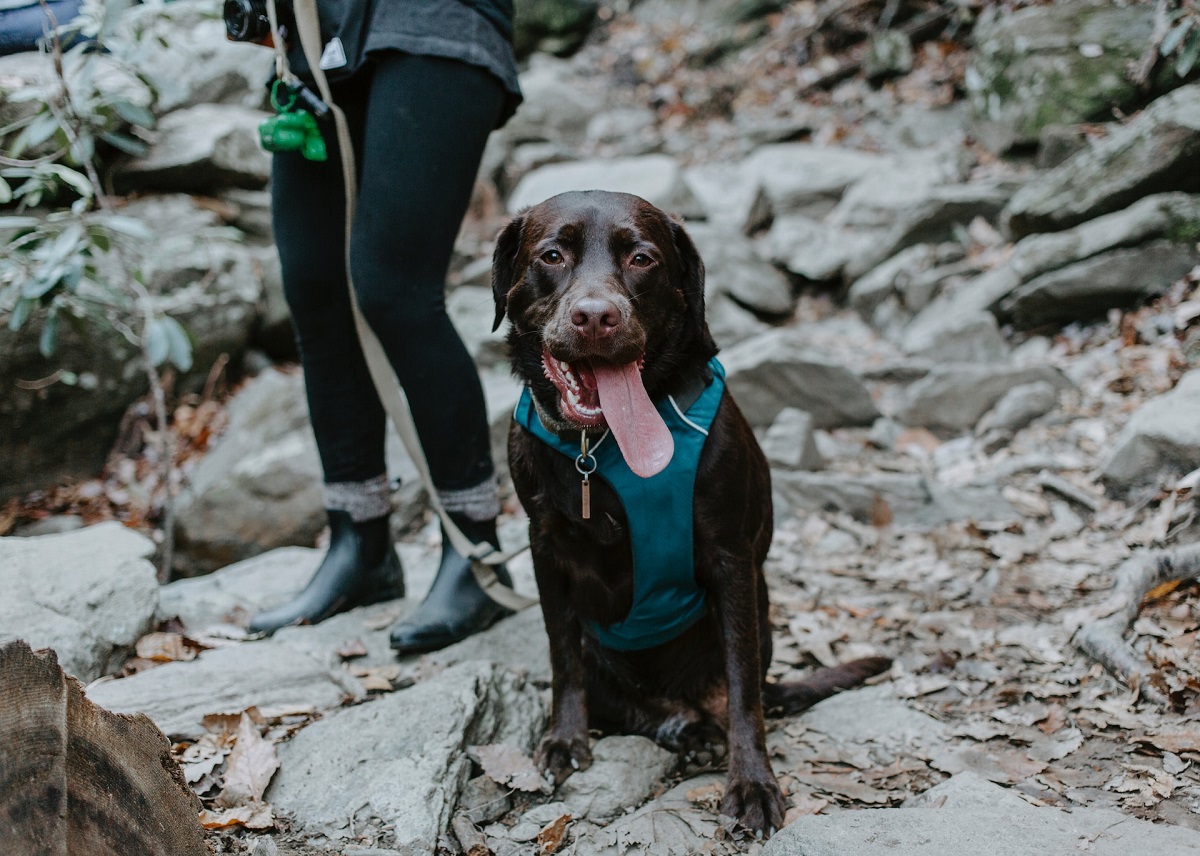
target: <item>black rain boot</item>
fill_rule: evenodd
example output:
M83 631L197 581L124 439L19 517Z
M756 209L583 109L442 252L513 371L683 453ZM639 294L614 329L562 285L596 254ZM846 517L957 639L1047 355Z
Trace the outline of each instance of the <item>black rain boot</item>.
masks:
M392 541L388 516L356 523L347 511L327 510L330 532L329 548L319 567L303 591L287 604L253 615L248 628L249 632L270 634L281 627L302 624L316 624L336 614L361 605L403 597L404 585L402 569Z
M393 627L390 635L391 647L401 654L438 650L486 629L512 611L496 603L480 588L473 575L469 560L458 553L449 540L443 535L442 557L435 579L427 596L417 608ZM485 541L498 548L495 520L474 521L457 514L451 514L452 520L474 544ZM503 564L494 568L496 575L503 584L511 587L511 577Z

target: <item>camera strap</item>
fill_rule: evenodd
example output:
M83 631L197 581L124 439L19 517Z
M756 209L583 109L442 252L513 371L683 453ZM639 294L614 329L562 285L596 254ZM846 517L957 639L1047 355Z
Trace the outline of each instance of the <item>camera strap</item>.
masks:
M505 554L485 542L476 544L464 535L445 510L433 482L407 400L380 342L360 311L351 278L349 256L351 231L357 196L357 174L352 140L344 112L335 104L326 76L320 66L322 48L316 0L293 0L293 9L300 43L321 96L332 112L336 128L345 192L345 266L356 330L376 390L406 450L416 466L432 506L440 518L444 534L460 554L471 559L471 568L477 582L485 593L498 604L514 610L520 610L537 603L537 599L519 594L498 579L494 568L528 549L528 545ZM286 82L298 80L289 68L278 29L275 0L267 0L268 15L274 35L277 76Z

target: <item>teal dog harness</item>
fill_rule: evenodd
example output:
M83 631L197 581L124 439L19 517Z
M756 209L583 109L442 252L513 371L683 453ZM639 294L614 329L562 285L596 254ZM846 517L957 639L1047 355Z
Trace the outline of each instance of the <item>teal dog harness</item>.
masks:
M640 478L630 470L609 430L589 448L597 464L593 475L602 478L615 491L625 511L632 544L634 575L633 604L625 620L606 626L591 624L601 646L622 651L642 650L660 645L682 634L706 613L705 593L695 581L693 533L693 489L701 452L724 393L724 369L714 357L708 362L714 378L684 413L671 396L654 405L673 435L674 455L666 468L651 478ZM580 454L579 440L567 440L546 429L539 419L528 386L523 391L514 414L515 420L539 439L573 460Z

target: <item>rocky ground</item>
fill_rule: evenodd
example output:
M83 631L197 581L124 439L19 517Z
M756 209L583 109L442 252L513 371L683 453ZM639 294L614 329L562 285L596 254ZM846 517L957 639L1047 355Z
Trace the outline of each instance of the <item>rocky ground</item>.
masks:
M772 759L788 800L788 826L768 843L741 839L717 813L723 780L721 746L678 759L640 738L596 734L595 764L550 793L528 761L547 714L548 654L536 608L444 652L396 661L386 630L428 587L438 547L411 464L398 446L390 454L409 597L253 641L239 628L250 611L288 598L320 559L312 544L322 527L314 449L295 370L264 369L224 407L203 395L175 413L178 434L192 444L178 512L176 582L155 585L156 543L114 523L74 527L106 515L137 524L159 484L143 458L56 493L60 515L45 516L46 496L7 509L0 549L3 633L53 648L95 702L114 711L145 711L172 739L218 852L256 854L487 852L859 854L881 845L897 853L1200 852L1200 664L1195 583L1165 586L1150 593L1129 638L1148 669L1147 693L1132 691L1076 650L1073 633L1101 617L1117 566L1134 554L1193 542L1200 468L1200 273L1199 84L1158 96L1121 93L1099 67L1077 70L1101 92L1046 90L1039 63L1134 60L1149 7L1107 7L1083 27L1070 6L1029 8L976 24L973 42L945 28L925 36L919 7L896 19L913 50L876 74L882 50L851 14L870 5L798 3L734 26L688 4L648 1L599 28L570 60L535 54L522 78L528 104L493 140L452 275L451 310L482 371L498 443L517 393L490 328L489 241L507 212L573 185L632 190L684 216L708 264L708 313L736 396L772 460L777 532L767 568L776 646L772 678L802 677L811 667L875 653L895 658L890 674L769 727ZM244 192L187 216L251 227L263 199ZM523 513L510 499L503 520L506 546L522 541ZM1125 121L1104 123L1087 99L1128 105ZM534 591L527 556L513 562L518 590ZM193 206L186 197L148 197L134 205Z

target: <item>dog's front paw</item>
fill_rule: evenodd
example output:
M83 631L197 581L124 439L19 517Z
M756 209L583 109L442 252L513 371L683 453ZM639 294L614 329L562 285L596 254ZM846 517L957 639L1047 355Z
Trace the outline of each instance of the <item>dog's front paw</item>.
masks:
M742 826L754 833L762 833L765 838L783 826L784 799L782 793L772 775L765 780L745 779L729 779L721 807L721 813L733 818Z
M535 762L540 770L550 773L556 786L577 770L583 770L590 766L592 758L586 733L569 736L562 736L551 733L546 735L538 746L534 758Z

